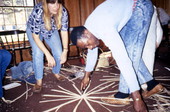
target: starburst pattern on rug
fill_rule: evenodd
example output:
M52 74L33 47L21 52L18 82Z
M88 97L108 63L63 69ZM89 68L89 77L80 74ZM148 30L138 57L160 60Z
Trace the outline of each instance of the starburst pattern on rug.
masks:
M118 86L115 84L118 80L119 82L119 74L115 73L110 73L106 70L98 71L108 75L104 75L100 80L101 83L97 86L89 90L90 84L87 88L83 93L75 86L74 80L79 79L77 78L71 80L67 78L70 83L71 81L72 85L71 87L75 89L76 91L77 92L72 92L71 90L63 88L64 87L58 86L59 89L52 89L50 90L56 94L61 94L59 95L54 95L46 94L42 97L51 98L53 99L40 101L40 103L58 102L63 101L65 102L51 108L44 111L45 112L55 111L55 112L59 111L59 109L63 108L63 107L72 103L78 102L74 108L73 106L73 112L76 112L84 99L85 102L92 112L96 112L95 108L90 104L92 103L96 103L100 106L107 110L109 112L113 112L107 107L121 107L125 105L115 105L106 103L101 101L100 99L105 98L109 99L107 98L109 97L102 97L107 95L105 94L113 94L117 92L116 89L114 89ZM156 94L149 98L151 100L157 101L156 102L156 104L151 105L147 105L150 107L154 107L154 110L149 110L152 112L165 112L170 109L169 108L170 102L169 103L170 96L169 98L170 93L166 88L165 91L162 93L165 93L165 95L161 94ZM164 77L160 76L162 77L155 77L156 80L167 81L169 81L170 77ZM111 90L115 90L116 91L110 91L106 88L111 88ZM65 70L69 72L71 71L69 70ZM129 100L132 101L132 99ZM96 96L99 95L101 96ZM123 109L124 110L127 108ZM167 95L168 93L168 97ZM167 88L167 85L166 86Z
M61 108L71 103L78 101L78 102L74 108L73 107L73 112L76 112L77 110L77 109L83 100L85 101L87 105L90 109L92 112L96 112L95 110L90 103L91 102L99 104L101 106L107 110L107 111L112 112L109 108L105 107L108 106L117 107L121 107L125 105L115 105L106 103L101 101L100 99L103 98L107 98L109 97L95 96L96 94L106 96L103 94L110 93L114 93L117 91L106 91L107 88L112 87L112 90L116 90L117 89L113 89L117 86L115 83L116 82L107 82L109 81L102 83L99 85L95 87L90 90L89 91L90 83L89 85L83 93L73 84L72 85L76 92L73 92L60 86L58 86L59 88L59 90L54 89L50 90L57 93L57 94L62 93L62 95L52 95L46 94L42 96L45 97L50 97L55 98L57 99L47 100L40 101L40 103L46 103L58 101L65 101L65 103L63 103L54 107L44 111L45 112L55 111L53 110L57 111L56 112Z

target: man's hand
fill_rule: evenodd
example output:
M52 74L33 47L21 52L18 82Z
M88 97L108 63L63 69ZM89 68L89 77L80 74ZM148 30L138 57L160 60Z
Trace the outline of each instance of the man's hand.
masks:
M89 84L90 80L90 76L91 72L86 72L85 76L84 77L81 82L81 90L84 91L87 87Z
M46 56L48 64L48 67L54 67L56 64L54 57L50 54L46 55Z
M140 93L138 92L140 91L136 91L131 93L133 101L133 105L136 112L148 112L147 109L147 108L142 98L141 97Z

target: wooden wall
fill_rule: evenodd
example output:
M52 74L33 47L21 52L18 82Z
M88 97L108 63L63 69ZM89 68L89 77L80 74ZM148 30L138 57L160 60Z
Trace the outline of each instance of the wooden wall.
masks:
M162 8L170 15L170 0L152 0L153 4L157 7L161 7Z
M67 8L70 15L70 27L79 26L79 25L83 25L85 21L88 16L95 8L97 6L104 1L106 0L64 0L65 6ZM157 7L161 7L166 10L169 14L170 16L170 0L152 0L153 4Z
M68 11L69 15L70 23L70 27L78 26L83 25L86 19L90 13L94 10L96 6L106 0L64 0L64 4Z

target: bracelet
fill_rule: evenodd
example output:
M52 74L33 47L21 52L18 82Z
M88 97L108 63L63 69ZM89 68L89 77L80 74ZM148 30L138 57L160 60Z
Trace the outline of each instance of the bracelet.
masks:
M68 51L68 48L63 48L63 49Z
M135 101L139 101L141 99L137 98L136 97Z

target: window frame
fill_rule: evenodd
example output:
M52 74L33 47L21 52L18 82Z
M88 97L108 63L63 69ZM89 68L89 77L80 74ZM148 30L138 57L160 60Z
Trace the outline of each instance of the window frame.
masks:
M0 26L0 31L13 30L26 30L24 29L20 29L20 28L22 25L26 27L26 23L28 19L29 15L29 12L26 10L32 10L34 7L36 3L36 0L33 0L33 6L25 5L23 4L23 6L19 5L18 6L13 4L13 0L12 3L12 5L8 6L6 6L0 5L0 9L1 11L0 15L2 19L3 22L2 23ZM5 9L9 9L7 8L12 9L12 11L11 16L14 17L13 22L15 23L10 24L4 23L6 22L6 18L5 16L7 15L4 10ZM17 20L17 14L16 9L19 9L24 10L23 14L24 13L23 17L24 16L23 18L25 19L24 22L25 20L25 24L19 24L16 22L20 20ZM21 0L24 1L30 2L30 0ZM23 3L25 2L21 2ZM9 25L9 29L8 27Z

